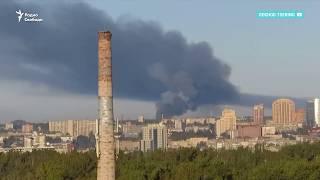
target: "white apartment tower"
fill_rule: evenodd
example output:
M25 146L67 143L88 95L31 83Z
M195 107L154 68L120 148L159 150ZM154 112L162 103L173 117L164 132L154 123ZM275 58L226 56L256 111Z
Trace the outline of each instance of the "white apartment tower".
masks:
M306 105L306 122L309 127L313 127L315 126L319 127L320 125L320 100L319 98L315 98L315 99L308 101Z
M167 129L165 125L157 124L150 124L144 127L143 128L143 139L141 140L140 147L141 151L145 152L148 151L152 151L156 149L167 149L167 138L168 140L167 133Z

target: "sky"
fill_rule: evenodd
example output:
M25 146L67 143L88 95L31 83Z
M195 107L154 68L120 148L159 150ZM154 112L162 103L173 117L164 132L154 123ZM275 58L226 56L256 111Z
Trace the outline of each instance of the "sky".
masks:
M99 28L108 28L108 24L115 31L124 36L140 28L151 32L149 39L140 42L150 42L154 39L159 38L159 42L167 45L173 42L180 42L176 47L185 47L192 52L202 52L208 56L196 56L192 60L180 61L187 64L182 73L172 73L172 77L180 77L175 81L164 81L161 73L150 75L163 84L156 88L164 91L157 91L143 87L148 97L135 93L129 93L134 91L130 82L119 85L119 94L115 99L115 115L127 118L136 118L141 114L152 119L159 107L165 110L173 108L178 115L207 115L212 113L219 114L222 105L234 105L239 114L250 114L250 108L245 108L254 103L266 103L270 107L270 99L277 97L284 97L307 98L319 96L320 85L317 81L320 64L319 43L320 22L318 22L320 2L309 0L304 1L274 0L245 0L240 2L226 1L166 0L158 1L136 0L105 1L97 0L83 1L85 5L77 7L82 10L69 13L67 8L80 1L32 1L18 1L10 7L14 9L22 8L27 11L37 11L44 19L41 25L37 24L29 24L22 28L15 28L11 34L11 27L19 27L14 11L0 26L1 35L0 52L0 68L2 72L0 80L0 123L16 119L24 119L32 121L41 121L71 119L93 119L97 117L97 99L91 88L87 89L92 83L75 84L69 87L70 82L76 79L81 80L84 76L77 76L69 81L67 77L61 75L69 75L56 63L56 59L49 61L51 52L39 53L25 53L31 50L41 50L40 41L46 41L45 36L40 36L41 30L51 32L56 40L69 29L68 25L72 24L76 27L91 25L86 16L99 19L98 24L105 18L109 22ZM304 19L257 19L255 12L262 9L292 9L303 10L305 14ZM220 73L197 76L188 67L192 66L201 68L212 65ZM179 71L181 65L169 61L162 64L150 64L151 70L158 72L168 65L173 66L175 71ZM218 93L214 95L207 95L203 89L212 82L218 84L222 82L223 86L209 85L208 89ZM113 60L127 57L123 51L114 49L115 53ZM117 41L117 33L114 34L115 47L125 47L125 39ZM187 86L190 81L208 77L208 81L204 81L194 86ZM150 54L145 55L143 49L137 49L138 59L148 59ZM47 78L51 72L59 72L59 79ZM148 37L147 32L144 36L133 34L137 39L132 38L132 42L136 42L140 38ZM119 79L132 79L129 74L121 73L125 75L118 75ZM235 95L240 97L245 103L229 98ZM86 73L85 67L80 67L75 73ZM194 88L203 95L195 95L189 90ZM160 58L162 52L170 53L169 49L153 52L158 53ZM202 96L210 96L211 103L204 101ZM68 59L75 58L82 58L72 54L67 54ZM165 107L168 99L177 101ZM168 56L163 56L171 61L181 62ZM241 94L246 94L253 98L249 101ZM69 16L77 17L81 13L79 22ZM177 103L186 109L175 109ZM72 52L83 51L80 46ZM23 31L32 33L25 33L30 38L23 37ZM136 50L134 44L127 48ZM54 56L62 61L67 61L59 56ZM50 68L44 68L43 64L50 65ZM36 73L26 73L26 69ZM186 83L179 84L182 78ZM142 78L149 75L141 73ZM176 57L185 57L178 53ZM139 66L143 72L143 64ZM26 59L23 63L19 58ZM69 18L73 21L63 21ZM87 33L85 28L81 33ZM226 95L222 90L228 90ZM21 70L15 66L22 66ZM25 44L21 45L22 38ZM67 52L59 50L62 54ZM43 10L50 8L48 12ZM141 63L149 63L141 60ZM145 69L150 68L146 65Z
M319 96L320 88L320 84L316 83L319 70L320 62L319 45L320 37L318 33L320 29L320 22L318 22L320 2L315 0L246 0L237 2L229 0L225 1L209 0L204 0L200 1L192 0L184 1L180 0L170 1L166 0L160 1L137 0L133 1L125 0L110 2L95 0L90 3L100 9L105 9L109 14L115 18L121 18L121 16L129 16L142 19L155 21L163 25L165 29L172 29L181 31L187 37L189 41L206 41L210 43L213 48L216 55L232 67L231 81L235 83L243 91L253 93L262 93L268 95L277 95L303 97L308 97ZM255 18L255 12L260 9L288 9L303 10L305 13L305 18L301 20L263 20ZM300 87L309 87L302 90ZM257 83L259 81L264 83Z

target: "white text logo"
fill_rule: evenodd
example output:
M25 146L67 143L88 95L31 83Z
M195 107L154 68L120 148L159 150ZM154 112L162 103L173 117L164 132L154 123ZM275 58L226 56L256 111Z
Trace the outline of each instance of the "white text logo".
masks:
M18 9L20 10L15 12L18 14L18 22L20 22L22 17L24 13L22 13L20 9Z
M18 22L24 21L25 22L41 22L44 20L41 18L39 18L39 14L37 13L23 12L19 9L19 10L15 12L18 14Z

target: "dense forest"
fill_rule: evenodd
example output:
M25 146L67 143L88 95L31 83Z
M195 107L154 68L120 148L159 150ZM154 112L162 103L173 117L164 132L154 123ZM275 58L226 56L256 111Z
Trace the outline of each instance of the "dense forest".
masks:
M83 180L96 178L96 154L93 152L84 153L80 153L74 152L66 154L60 154L54 151L36 151L24 153L15 152L11 152L4 154L0 154L0 180L21 180L19 179L27 180L42 180L49 179L47 180L74 179L83 179Z
M126 154L120 153L117 162L117 167L116 172L118 180L169 179L174 179L178 180L185 179L197 179L201 180L210 179L292 179L320 179L320 143L312 144L301 144L284 147L281 151L277 152L266 151L260 146L256 146L255 150L240 148L236 150L220 150L218 151L211 149L200 151L196 149L188 149L170 150L166 152L159 151L147 153L138 152ZM4 154L0 154L0 179L47 179L51 180L68 179L96 179L96 159L94 151L83 153L74 152L66 154L60 154L53 151L35 151L30 153L22 153L12 152Z

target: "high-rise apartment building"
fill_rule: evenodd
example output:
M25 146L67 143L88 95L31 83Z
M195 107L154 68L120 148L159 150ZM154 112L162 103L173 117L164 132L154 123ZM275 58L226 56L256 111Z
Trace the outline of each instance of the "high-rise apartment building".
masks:
M68 134L71 136L76 137L81 135L85 136L89 136L89 135L91 131L94 135L96 132L96 121L94 120L65 120L61 121L49 121L49 131L52 132L60 132L64 134Z
M316 98L315 99L308 101L306 105L306 120L307 126L312 127L316 126L320 126L320 99Z
M295 113L295 117L294 122L297 124L303 124L305 120L305 115L306 117L305 112L306 111L302 108L298 109L296 109Z
M273 123L280 125L288 125L294 123L295 113L295 104L292 100L288 99L276 99L272 104L272 115Z
M253 110L253 122L256 124L263 124L264 122L264 105L262 104L258 104L260 105L254 105Z
M236 130L236 119L237 119L235 111L227 108L223 110L222 115L219 120L216 121L216 133L217 137L221 137L222 134L227 132L231 132L235 130Z
M94 120L75 120L73 126L73 132L74 136L79 136L81 135L85 136L89 136L91 132L94 135L96 132L96 121Z
M140 147L141 151L145 152L148 151L152 151L156 149L167 149L168 139L167 134L167 129L165 125L157 124L148 124L147 126L143 127L143 139L141 140Z
M315 100L314 98L314 103L315 107L314 105L315 113L315 120L316 126L319 126L320 124L320 99L316 98Z
M185 122L181 119L175 119L174 122L174 127L175 131L181 132L185 130Z
M59 132L64 134L68 134L72 136L73 134L73 121L75 120L62 120L60 121L49 121L49 131L52 132Z
M314 100L309 100L308 102L307 100L306 107L306 123L308 127L314 127L315 125L315 115L314 108L315 110L314 105Z

